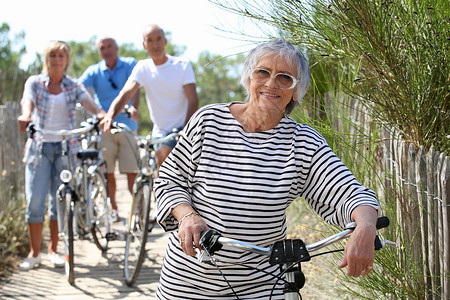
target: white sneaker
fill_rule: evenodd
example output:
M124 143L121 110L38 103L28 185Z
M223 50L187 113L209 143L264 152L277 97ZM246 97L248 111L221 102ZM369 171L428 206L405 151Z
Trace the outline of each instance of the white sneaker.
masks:
M41 262L41 254L40 254L36 257L30 257L28 258L23 262L19 265L19 269L24 271L32 269L39 266Z
M65 262L57 253L53 253L48 255L49 260L51 261L55 268L63 267L65 266Z

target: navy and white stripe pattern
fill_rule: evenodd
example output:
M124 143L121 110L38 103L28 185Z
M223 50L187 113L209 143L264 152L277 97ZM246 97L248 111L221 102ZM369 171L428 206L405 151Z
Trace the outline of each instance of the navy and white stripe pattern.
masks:
M286 236L285 208L297 197L304 197L317 213L329 223L342 226L349 222L352 210L359 205L369 205L378 209L378 203L373 192L359 184L347 167L333 153L323 137L310 126L298 123L285 116L273 130L248 134L230 113L229 104L213 104L200 109L191 119L182 137L161 168L155 187L156 196L158 200L158 221L165 230L171 232L157 295L158 299L236 299L215 266L197 262L196 258L189 257L182 252L176 232L178 223L170 213L172 208L181 203L189 203L207 223L209 227L217 230L225 236L266 247ZM266 259L254 254L234 249L224 248L214 256L221 260L220 268L241 299L266 299L276 281L271 276L248 268L229 264L229 262L241 262L278 275L277 266L270 266ZM279 285L273 299L284 299Z

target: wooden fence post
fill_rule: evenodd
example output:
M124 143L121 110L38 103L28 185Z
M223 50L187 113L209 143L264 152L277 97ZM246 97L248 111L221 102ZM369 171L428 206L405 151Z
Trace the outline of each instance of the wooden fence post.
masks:
M22 156L25 139L25 134L19 131L16 119L20 113L20 105L16 102L9 102L5 105L0 105L0 140L2 141L0 144L0 207L8 200L7 198L11 192L15 193L24 186L24 178Z
M424 281L425 287L425 299L429 299L429 291L431 287L431 280L429 268L429 261L428 252L429 244L431 244L430 239L433 239L428 236L428 228L429 216L430 212L427 211L426 196L425 192L427 188L426 165L426 153L424 147L420 146L419 150L416 157L416 165L415 165L417 196L419 211L420 228L420 232L422 237L421 244L421 251L423 267L423 273L425 277Z
M435 150L433 145L429 150L426 157L427 179L427 200L428 222L428 231L427 235L429 240L428 251L428 256L429 268L431 279L431 286L434 296L438 291L439 283L437 283L438 269L438 262L439 262L437 242L437 206L434 199L435 187L435 168L436 162L435 157Z
M420 224L420 218L419 207L417 198L416 177L416 150L414 144L410 143L406 154L407 164L406 162L407 172L404 178L406 178L407 182L405 185L406 196L408 200L406 203L410 213L410 228L412 252L413 252L414 260L416 263L415 269L419 272L423 271L423 267L421 251L422 238ZM426 281L424 277L420 277L420 286L426 286Z
M439 224L440 249L441 283L442 299L449 299L450 294L449 287L449 272L450 268L449 255L449 235L448 228L449 224L448 209L449 209L447 195L447 186L449 178L448 159L443 152L441 153L437 170L438 170L437 175L438 187L437 191L438 203L441 212L439 216L440 223Z
M445 276L445 288L444 299L450 299L450 228L449 230L450 224L450 163L448 155L445 159L443 170L441 176L442 188L442 195L444 214L444 243L445 247L444 252L444 262L445 262L443 275Z

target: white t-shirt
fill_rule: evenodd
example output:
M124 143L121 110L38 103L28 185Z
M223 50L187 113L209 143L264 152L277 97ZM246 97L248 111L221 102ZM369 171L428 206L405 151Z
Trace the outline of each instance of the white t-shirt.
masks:
M168 61L161 65L155 65L152 59L140 60L134 68L129 78L144 87L146 96L147 105L150 113L150 117L154 125L153 130L153 135L158 135L170 133L175 128L184 126L188 107L188 100L183 88L183 86L191 83L195 83L195 76L191 65L188 59L179 57L175 57L168 55Z
M66 98L63 92L56 95L52 94L49 95L49 112L47 117L44 122L44 129L54 131L65 129L69 129L69 123L68 110ZM56 135L43 135L43 142L59 142L62 140L62 136Z

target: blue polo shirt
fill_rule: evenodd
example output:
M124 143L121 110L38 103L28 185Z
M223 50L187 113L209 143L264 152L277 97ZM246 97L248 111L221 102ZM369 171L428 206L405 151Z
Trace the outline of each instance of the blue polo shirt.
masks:
M95 101L107 112L109 109L112 102L117 96L126 82L133 69L136 64L136 60L131 57L119 57L115 68L111 71L106 65L105 61L103 60L96 64L89 66L79 79L88 89L93 87L95 94ZM137 122L127 117L124 113L120 113L115 119L115 121L123 123L130 127L133 131L138 128Z

